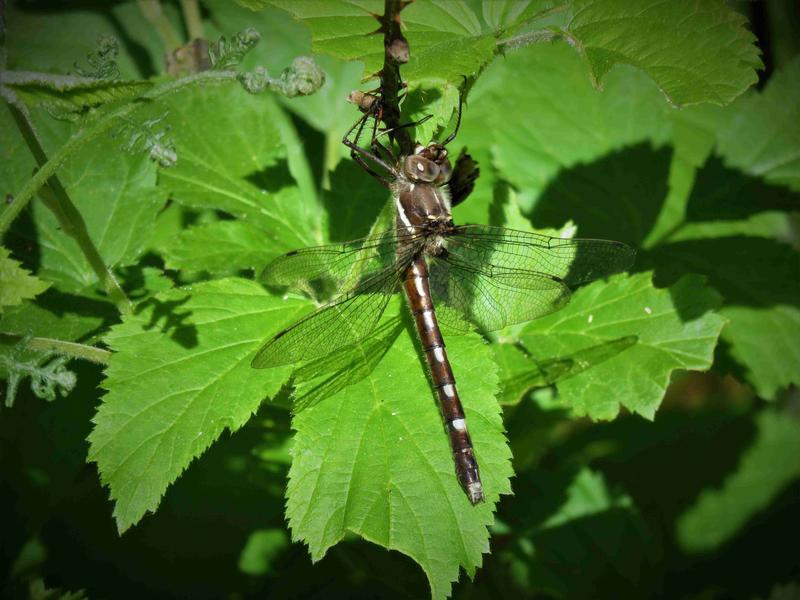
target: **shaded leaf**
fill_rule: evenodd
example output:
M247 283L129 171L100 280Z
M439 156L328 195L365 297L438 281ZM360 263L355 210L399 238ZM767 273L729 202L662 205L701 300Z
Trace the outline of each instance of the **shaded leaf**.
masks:
M77 149L59 171L58 177L85 222L87 232L106 264L111 267L133 264L144 251L157 213L164 203L165 197L156 187L155 166L144 156L120 156L119 141L107 135ZM97 278L76 241L62 229L57 217L38 199L31 203L33 228L27 227L19 218L12 228L18 243L27 248L38 242L39 275L53 281L65 291L78 292L96 284ZM38 129L45 151L51 153L66 140L75 127L46 117L40 121ZM28 158L31 154L21 139L11 139L13 153ZM12 168L11 180L21 182L24 162L21 158Z
M800 281L797 277L800 267L800 254L788 245L771 240L747 235L726 235L727 230L737 225L724 222L708 224L697 232L707 236L696 239L681 239L656 247L642 259L656 266L656 280L659 285L674 282L682 273L702 273L708 277L709 284L723 295L726 304L719 313L731 321L722 332L722 339L729 343L732 356L745 367L745 375L763 398L772 399L779 389L800 382L800 354L795 340L800 336ZM763 344L765 334L769 336L770 344Z
M118 529L123 532L141 519L147 511L154 511L166 489L196 457L203 453L220 435L225 428L235 431L247 421L265 397L276 395L290 373L286 367L260 372L249 367L253 354L263 340L303 311L306 303L271 298L255 283L239 279L225 279L161 293L142 304L139 312L113 328L105 339L114 352L103 385L108 391L94 419L96 426L90 437L89 460L97 462L102 482L110 487Z
M629 496L609 488L602 475L583 467L577 474L565 470L553 473L540 472L523 475L515 487L516 495L509 510L509 519L512 530L512 544L500 552L500 560L507 564L519 589L558 598L585 598L618 594L633 597L640 596L651 572L657 564L658 548Z
M71 6L69 10L44 10L36 6L15 3L7 7L7 20L9 24L6 41L8 53L8 69L67 73L74 72L76 63L85 64L87 56L96 50L98 37L106 35L119 36L121 31L119 25L124 24L125 37L117 61L122 79L141 79L164 71L164 55L167 50L159 37L153 33L153 26L144 17L139 7L134 3L116 3L109 5L107 12L92 9L89 5ZM165 6L165 12L175 14L170 6Z
M762 92L755 92L743 98L732 107L732 116L727 124L718 133L719 142L718 149L728 164L752 175L762 177L768 182L787 186L800 192L800 57L797 57L772 77Z
M670 109L657 88L644 74L629 67L619 67L609 74L602 92L598 92L586 78L584 65L570 48L561 44L531 46L509 54L504 60L491 63L471 91L459 140L471 149L491 148L494 165L505 179L529 196L528 205L523 202L523 211L530 210L530 196L536 197L562 168L593 161L615 150L646 141L657 147L668 139L671 125L666 117Z
M800 476L800 421L788 413L782 413L772 409L765 409L756 418L757 436L742 456L737 469L727 477L720 487L705 489L697 499L677 520L677 537L683 549L690 552L708 552L720 546L739 532L746 522L768 506L779 493Z
M185 229L165 249L165 259L167 268L191 272L206 271L212 273L230 273L244 269L255 269L257 272L265 266L270 259L275 257L275 251L270 251L265 232L243 221L218 221Z
M622 336L637 336L636 344L615 356L557 384L561 401L579 415L587 415L594 419L612 419L617 415L621 406L652 420L675 369L705 370L711 366L714 348L725 320L713 311L719 306L719 297L696 276L685 276L666 291L653 287L648 273L625 277L616 276L607 283L597 282L577 291L569 305L558 312L533 321L523 329L519 339L538 361L557 359Z

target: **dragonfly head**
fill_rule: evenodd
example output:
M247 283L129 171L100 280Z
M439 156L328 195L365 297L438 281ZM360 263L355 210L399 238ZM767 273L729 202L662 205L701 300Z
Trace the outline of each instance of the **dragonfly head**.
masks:
M447 151L442 144L432 142L426 146L417 145L415 153L405 158L403 167L404 173L409 180L416 183L431 183L438 186L443 185L450 179L452 172L452 167L447 156Z

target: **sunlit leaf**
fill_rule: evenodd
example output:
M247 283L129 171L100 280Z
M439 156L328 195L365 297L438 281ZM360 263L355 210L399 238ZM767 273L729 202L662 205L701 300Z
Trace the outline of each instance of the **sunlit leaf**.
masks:
M26 299L30 299L46 290L50 284L33 276L16 261L11 258L7 249L0 247L0 315L4 308L21 304Z
M689 276L683 278L667 290L658 289L653 286L648 273L627 277L617 276L608 282L597 282L578 291L565 309L529 323L519 338L538 361L560 359L576 352L626 336L636 336L636 344L585 371L557 383L560 399L576 413L598 419L614 419L622 406L652 420L675 369L705 370L711 366L714 348L725 320L714 312L718 307L720 300L717 294L703 284L702 278Z
M496 400L497 376L491 362L489 347L476 335L452 337L446 341L487 495L487 503L471 507L455 476L453 458L431 387L411 332L389 328L380 351L367 340L362 350L352 353L350 363L341 365L338 370L296 375L298 400L327 387L323 398L297 413L292 424L297 431L288 492L287 513L294 537L306 542L315 561L349 532L412 557L426 572L434 598L445 598L461 567L471 576L481 563L481 555L488 550L488 527L498 495L509 492L510 457ZM406 309L395 304L392 313Z
M257 348L264 339L305 310L306 303L269 297L258 284L240 279L226 279L160 293L143 304L140 311L113 328L105 339L114 352L103 385L108 391L94 419L95 428L90 437L89 459L97 463L103 483L109 487L115 504L114 514L120 532L138 522L148 511L155 510L168 486L227 429L234 432L249 419L264 398L275 395L289 375L288 367L264 371L252 369L249 364Z

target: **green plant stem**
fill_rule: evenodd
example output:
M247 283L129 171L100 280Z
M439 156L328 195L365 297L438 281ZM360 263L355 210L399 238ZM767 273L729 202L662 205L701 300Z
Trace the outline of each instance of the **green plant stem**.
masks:
M335 170L341 159L341 153L340 149L342 146L340 135L330 132L326 135L325 144L324 164L321 185L322 189L330 190L330 174Z
M204 28L199 7L197 0L181 0L181 5L184 19L190 40L199 39L205 39Z
M118 119L129 115L149 102L179 91L185 87L204 82L214 82L235 81L238 75L237 71L205 71L178 79L172 80L151 88L131 101L105 113L92 123L74 134L55 152L48 159L14 197L12 202L6 205L0 215L0 236L4 233L13 221L41 188L55 174L58 169L76 150L113 126ZM9 95L7 89L4 94Z
M107 364L112 354L110 351L88 345L49 338L39 337L31 337L24 346L29 349L56 353L56 354L89 361L98 364ZM0 333L0 342L10 344L14 344L26 338L22 335L6 333Z
M132 304L111 271L107 266L90 236L83 218L55 173L47 179L48 187L40 190L45 205L55 214L63 231L77 242L89 264L106 291L121 313L128 314L132 312ZM8 105L16 124L40 168L48 162L47 158L27 109L24 104L12 95L7 93L6 98L11 100Z
M163 43L167 52L171 52L183 44L180 37L164 13L161 5L160 0L138 0L137 4L145 17L153 26Z

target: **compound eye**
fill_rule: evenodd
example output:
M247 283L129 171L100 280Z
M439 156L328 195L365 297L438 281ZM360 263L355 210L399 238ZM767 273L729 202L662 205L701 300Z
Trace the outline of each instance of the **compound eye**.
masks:
M452 175L452 167L450 161L446 158L445 158L438 163L439 170L439 174L434 182L438 186L443 185L449 181Z
M440 175L440 169L438 165L432 161L424 157L417 155L411 155L405 159L404 169L406 176L411 180L417 182L431 183Z

